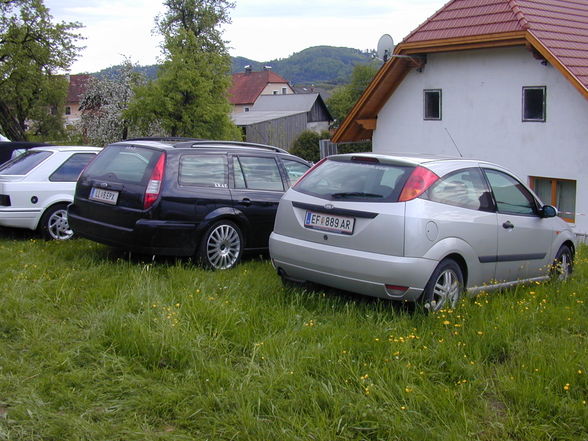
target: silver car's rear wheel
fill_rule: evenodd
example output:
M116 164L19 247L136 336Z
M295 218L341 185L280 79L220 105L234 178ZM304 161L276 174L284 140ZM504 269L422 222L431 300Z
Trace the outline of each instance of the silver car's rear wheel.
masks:
M199 260L205 266L213 269L222 270L234 267L240 260L243 248L243 243L242 234L238 226L229 221L222 221L213 225L204 236L198 254Z
M45 239L52 240L67 240L73 237L73 232L69 226L67 216L67 207L64 205L56 205L47 209L42 218L40 224L41 232Z
M426 310L430 312L436 312L442 309L451 309L456 307L461 295L463 288L463 275L461 269L457 263L453 260L448 259L441 262L436 268L426 286L421 299Z

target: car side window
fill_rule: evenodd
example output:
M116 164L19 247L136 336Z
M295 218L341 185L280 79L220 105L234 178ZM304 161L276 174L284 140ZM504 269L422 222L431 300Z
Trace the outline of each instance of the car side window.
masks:
M309 169L309 166L300 162L286 159L282 158L282 161L286 170L291 185L294 185L299 178Z
M498 212L507 214L528 215L535 215L537 207L535 200L531 193L518 181L513 177L501 171L489 169L483 169L486 175L492 189L496 202Z
M228 171L226 155L203 155L187 154L180 157L179 178L180 185L186 185L219 188L228 188Z
M235 174L235 187L259 190L269 190L284 191L284 187L276 159L269 157L240 156L234 158L233 162Z
M75 182L83 170L87 165L96 155L92 153L79 153L71 156L49 177L49 180L53 182Z
M469 168L454 172L443 177L432 186L427 192L424 197L432 201L474 210L488 211L492 211L492 201L489 189L479 168Z

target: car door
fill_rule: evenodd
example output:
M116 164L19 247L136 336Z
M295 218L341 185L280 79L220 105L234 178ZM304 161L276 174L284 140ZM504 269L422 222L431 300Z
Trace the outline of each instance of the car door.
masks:
M530 191L512 175L497 169L484 168L485 174L491 187L497 208L498 224L498 247L496 271L496 280L506 282L537 277L546 271L555 232L549 219L545 219L540 216L538 203Z
M266 248L272 230L279 201L285 190L285 185L276 160L273 156L259 156L248 154L234 154L231 159L234 180L231 190L235 208L243 213L249 221L251 227L248 232L247 243L247 248Z

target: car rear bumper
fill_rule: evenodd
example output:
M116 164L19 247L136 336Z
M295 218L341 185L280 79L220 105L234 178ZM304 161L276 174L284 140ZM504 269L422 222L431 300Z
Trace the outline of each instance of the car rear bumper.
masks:
M430 259L400 257L346 249L294 239L274 232L270 237L269 247L272 263L283 276L300 281L307 281L375 297L404 301L417 301L438 262ZM389 292L385 285L408 287L402 294Z
M76 235L104 244L143 254L148 254L178 256L189 256L194 254L201 234L196 223L184 223L168 221L160 221L141 219L136 222L132 229L105 223L82 217L68 209L68 223Z

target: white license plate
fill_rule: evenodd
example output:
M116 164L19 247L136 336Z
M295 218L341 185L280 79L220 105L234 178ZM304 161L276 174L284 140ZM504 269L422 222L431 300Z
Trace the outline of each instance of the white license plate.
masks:
M354 229L355 218L351 217L328 214L314 212L312 211L307 211L305 217L305 221L304 223L305 227L315 229L332 232L343 234L352 234Z
M90 193L89 199L102 202L113 205L116 205L119 194L119 192L117 191L106 190L93 187Z

